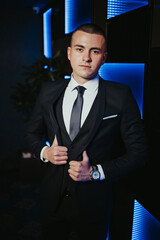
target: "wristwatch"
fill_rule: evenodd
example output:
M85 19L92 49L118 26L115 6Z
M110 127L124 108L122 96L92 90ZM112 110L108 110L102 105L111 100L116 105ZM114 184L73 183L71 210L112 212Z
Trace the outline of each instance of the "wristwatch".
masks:
M92 166L92 169L90 173L90 177L91 181L96 181L100 180L100 173L97 166Z

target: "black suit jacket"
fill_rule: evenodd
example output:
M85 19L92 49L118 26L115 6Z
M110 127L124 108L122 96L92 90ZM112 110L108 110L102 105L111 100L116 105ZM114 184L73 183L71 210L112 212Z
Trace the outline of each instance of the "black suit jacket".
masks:
M98 182L73 183L78 207L82 215L85 214L95 215L102 218L106 216L111 199L111 188L112 182L140 167L144 166L146 159L146 140L142 123L138 107L130 89L122 84L105 81L100 79L98 94L96 100L96 104L94 103L91 111L80 131L76 138L69 145L68 152L69 160L82 160L82 152L86 150L92 165L101 164L105 175L105 180ZM59 80L54 82L50 82L44 86L39 95L29 124L26 137L30 147L35 156L39 159L41 149L45 146L44 137L52 144L56 134L59 145L62 145L59 122L57 122L54 111L57 100L64 91L68 83L68 80ZM55 211L61 200L62 191L61 191L65 167L67 172L68 165L64 166L56 166L50 163L46 163L46 172L42 186L42 190L43 200L45 204L45 211ZM125 151L121 151L122 144ZM93 208L96 209L93 213Z

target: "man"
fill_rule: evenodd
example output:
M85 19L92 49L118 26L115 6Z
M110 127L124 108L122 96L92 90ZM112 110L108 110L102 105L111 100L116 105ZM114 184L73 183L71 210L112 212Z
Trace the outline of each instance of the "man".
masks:
M92 240L106 240L108 226L112 203L112 183L135 169L144 165L146 160L146 142L138 108L129 88L120 84L102 80L98 75L98 71L101 66L106 60L107 55L106 48L106 38L104 32L97 26L93 24L84 24L75 30L72 35L71 44L67 50L68 55L73 71L72 76L70 81L64 80L59 80L54 82L50 82L42 88L36 103L29 125L26 138L35 156L45 162L46 166L46 171L42 185L42 227L43 235L45 240L53 239ZM121 143L121 138L126 151L124 152L117 150ZM51 143L50 147L45 146L44 136Z

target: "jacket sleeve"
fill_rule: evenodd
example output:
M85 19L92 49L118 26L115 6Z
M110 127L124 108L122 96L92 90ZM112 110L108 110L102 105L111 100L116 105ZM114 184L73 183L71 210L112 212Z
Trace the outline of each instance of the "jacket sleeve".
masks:
M120 133L125 149L125 153L121 155L118 157L116 157L109 161L103 161L102 164L101 164L105 174L105 179L109 182L115 181L121 177L126 175L132 172L136 169L145 166L146 163L148 159L148 150L146 138L144 131L144 127L141 118L138 106L132 94L130 89L128 89L128 93L126 99L125 98L123 109L121 113Z
M29 120L25 136L25 138L27 145L36 158L40 158L40 154L41 150L45 145L45 140L44 142L45 136L45 127L44 123L42 106L42 102L44 98L45 92L45 88L42 88L38 97L35 104L30 120Z

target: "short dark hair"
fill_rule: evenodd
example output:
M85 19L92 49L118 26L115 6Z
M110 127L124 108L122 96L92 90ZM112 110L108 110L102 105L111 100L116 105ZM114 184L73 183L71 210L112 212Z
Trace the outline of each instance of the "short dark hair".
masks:
M70 44L71 46L72 37L74 34L75 33L78 31L81 31L92 34L97 34L102 35L105 39L106 44L107 42L107 38L105 32L97 25L93 23L87 23L79 26L72 32L70 40Z

